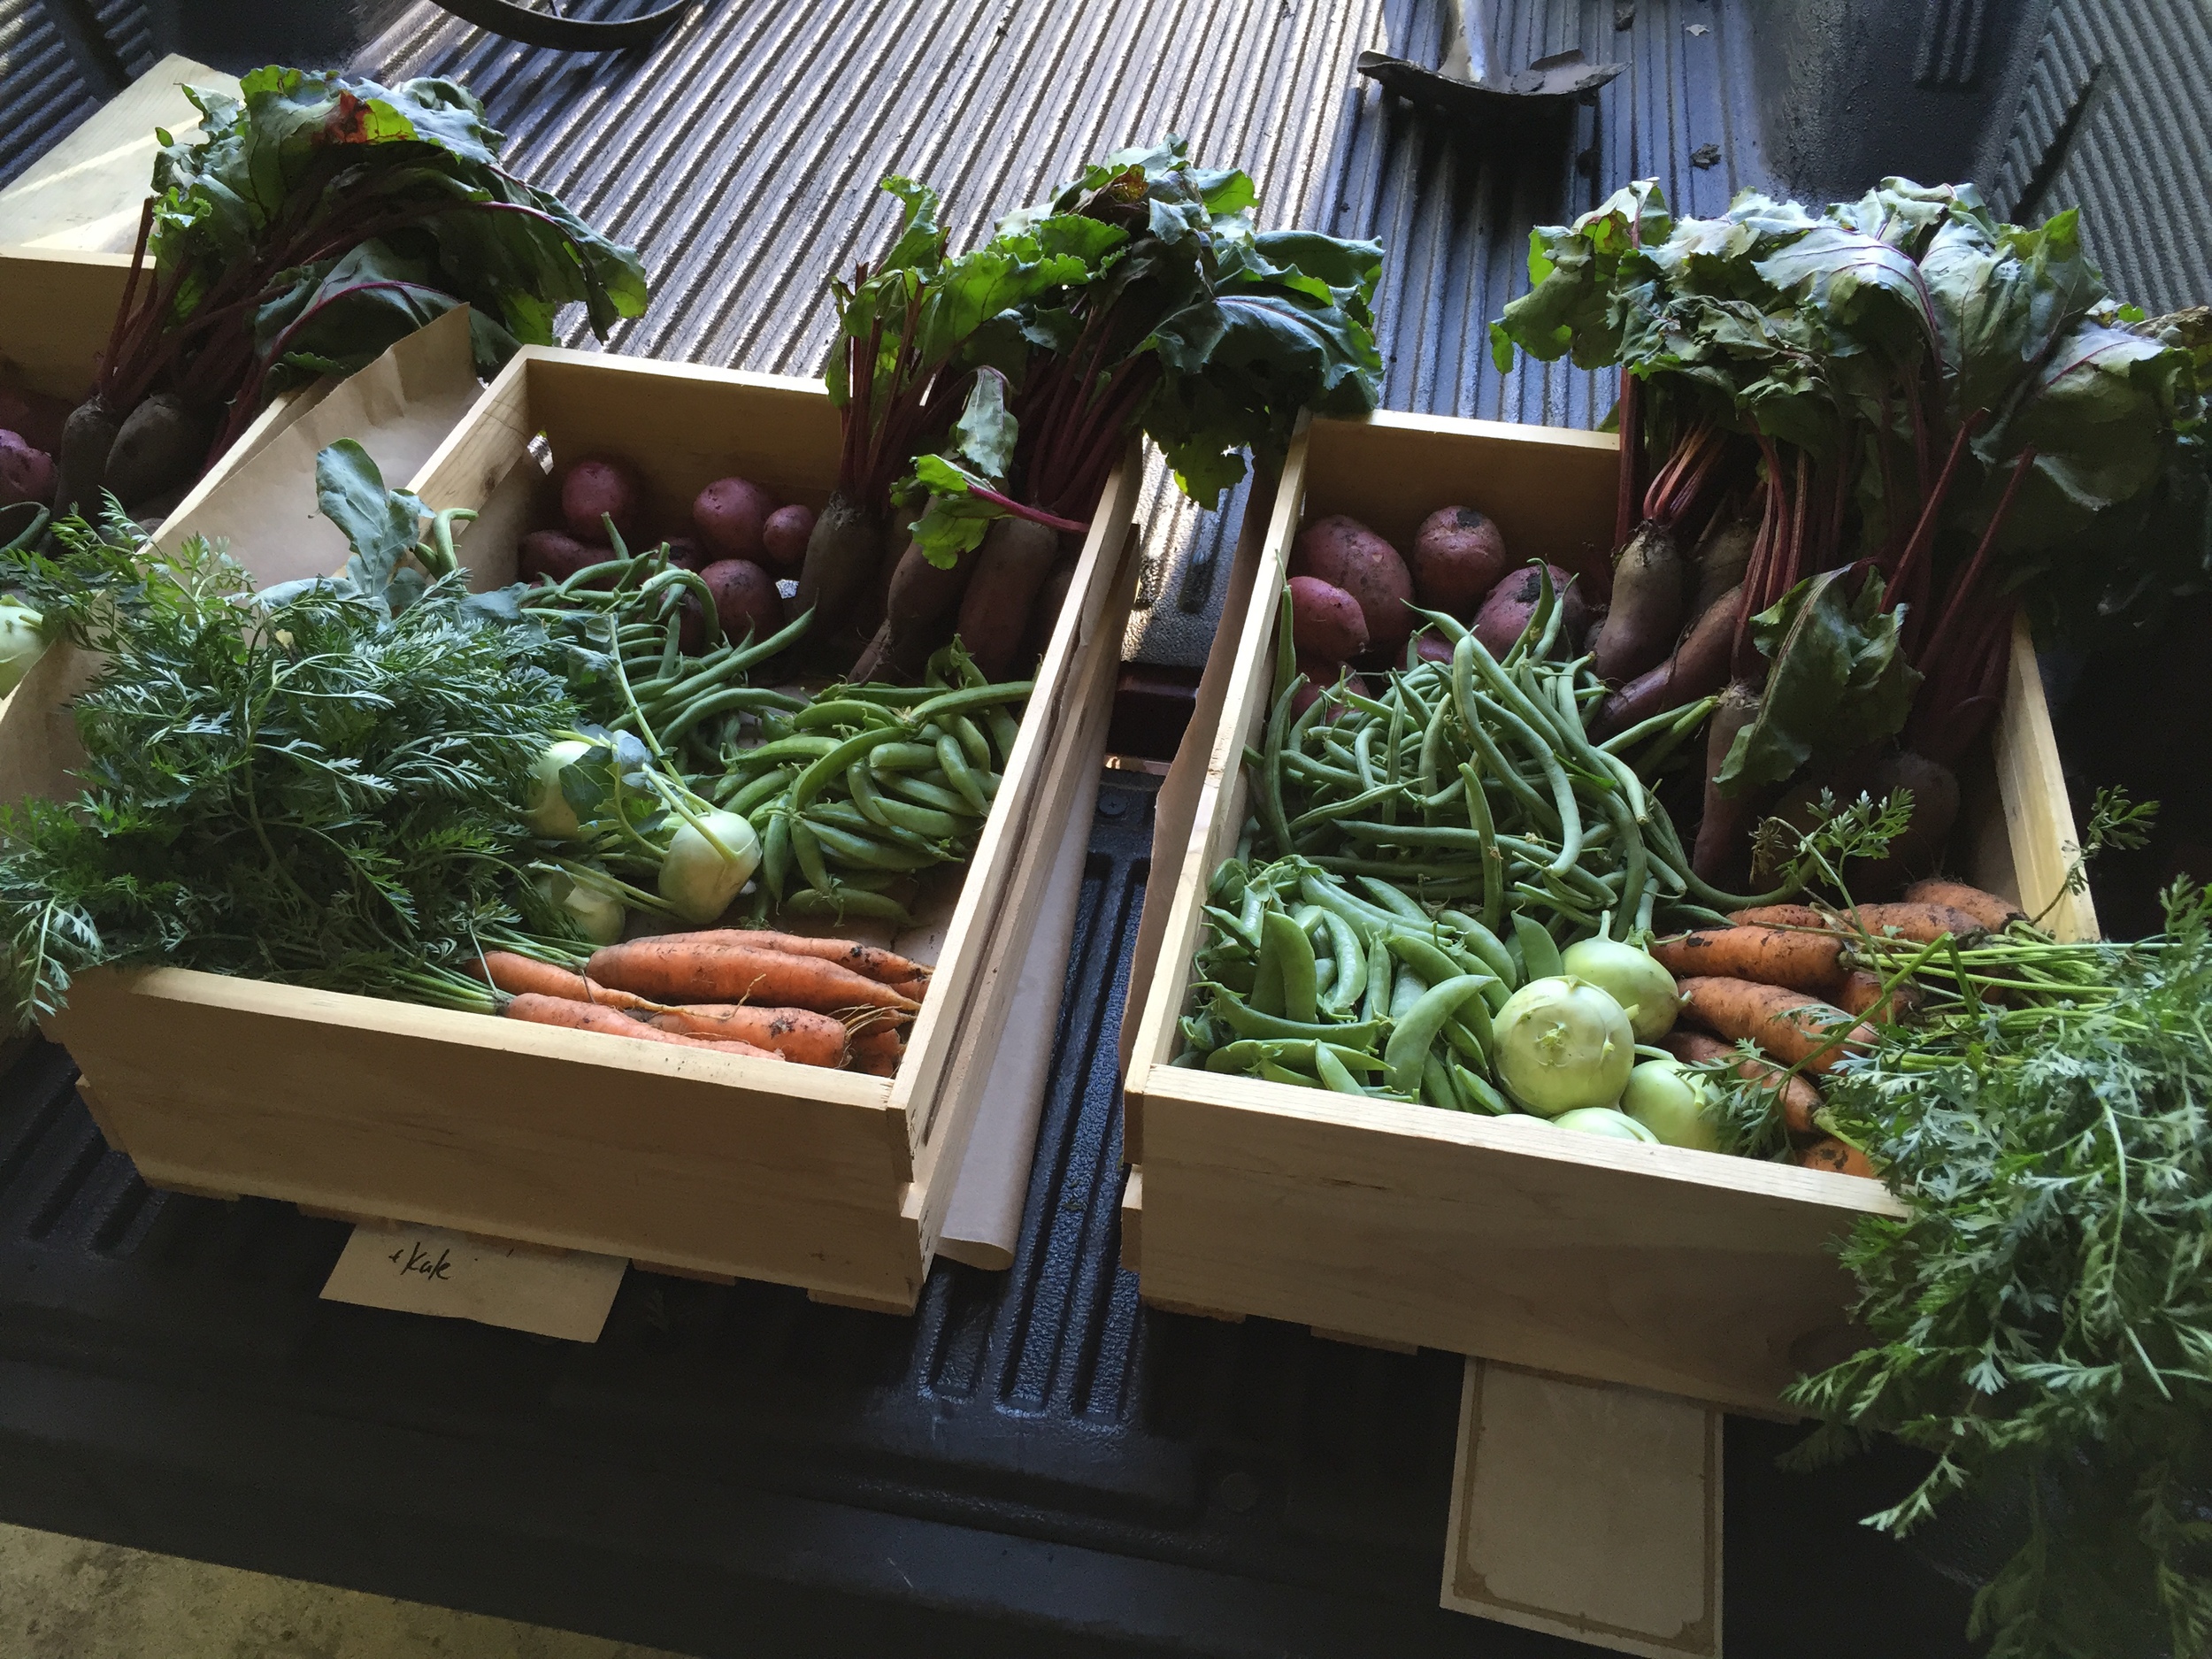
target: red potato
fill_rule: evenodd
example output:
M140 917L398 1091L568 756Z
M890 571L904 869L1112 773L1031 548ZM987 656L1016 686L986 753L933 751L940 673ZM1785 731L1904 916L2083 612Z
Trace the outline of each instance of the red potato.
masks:
M51 455L34 446L13 430L0 429L0 506L27 503L47 503L53 497L56 481L56 468Z
M695 498L691 519L703 547L716 559L739 558L757 561L763 555L763 534L766 520L779 505L767 490L743 478L729 477L708 484Z
M634 472L624 464L605 458L590 458L579 461L569 468L561 483L561 513L569 531L580 540L590 541L604 535L603 518L611 518L616 529L627 542L637 534L641 521L641 491Z
M782 626L782 607L773 578L762 566L749 560L733 558L717 561L705 566L699 573L715 596L716 611L725 634L733 641L742 641L749 634L757 641L764 639Z
M1424 628L1414 639L1413 645L1418 659L1448 664L1453 658L1454 648L1435 628Z
M1413 595L1412 578L1402 558L1386 540L1345 515L1331 515L1306 527L1294 544L1288 566L1291 577L1312 576L1350 595L1357 603L1366 622L1369 648L1379 657L1395 657L1411 632L1415 618L1409 606Z
M668 539L666 545L668 559L672 565L693 571L703 570L713 559L698 544L693 537L675 536Z
M1287 583L1292 602L1294 641L1299 653L1331 663L1348 662L1366 651L1370 636L1365 617L1356 598L1343 589L1315 576L1293 576Z
M1484 598L1513 567L1501 532L1488 517L1472 507L1446 506L1425 518L1417 534L1410 568L1416 594L1422 606L1463 618L1470 618Z
M1471 630L1494 657L1502 658L1524 633L1541 597L1542 572L1532 565L1501 580L1485 599L1474 620ZM1545 565L1555 588L1562 596L1564 611L1562 635L1565 655L1571 656L1578 649L1588 619L1588 609L1571 573L1555 565Z
M762 553L769 563L782 569L796 569L802 563L817 519L815 511L802 503L788 503L772 511L762 523L760 537Z
M0 384L0 428L16 433L33 448L54 456L58 454L64 427L73 407L62 398Z
M1292 698L1292 717L1294 720L1300 716L1327 690L1336 686L1341 672L1341 664L1319 661L1302 656L1298 661L1298 671L1305 676L1306 683ZM1353 675L1346 683L1348 690L1361 695L1368 695L1368 688L1363 680Z
M529 533L521 538L518 547L517 569L518 579L527 581L541 576L557 584L594 564L612 558L611 548L582 541L561 530L546 530Z

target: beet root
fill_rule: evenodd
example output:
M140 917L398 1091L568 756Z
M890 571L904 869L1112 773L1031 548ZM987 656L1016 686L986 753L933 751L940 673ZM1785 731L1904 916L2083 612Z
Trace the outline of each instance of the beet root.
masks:
M1765 790L1747 789L1733 797L1722 795L1712 780L1722 767L1738 733L1754 723L1760 710L1760 688L1744 681L1730 683L1709 723L1703 809L1692 856L1693 869L1706 880L1723 887L1747 873L1750 855L1749 838Z
M1747 572L1756 537L1756 523L1746 518L1716 518L1701 539L1693 557L1694 590L1687 613L1694 617L1702 617L1720 595L1740 586Z
M882 561L885 535L881 521L864 503L841 490L833 495L815 524L806 549L794 603L794 615L814 611L810 632L817 640L826 637L848 621L863 591Z
M1487 593L1511 571L1512 565L1501 532L1488 517L1472 507L1448 506L1430 515L1421 525L1416 535L1411 566L1415 592L1422 607L1464 618L1471 616Z
M1011 517L994 520L976 556L975 567L961 601L958 634L979 669L992 680L1002 680L1014 666L1036 598L1059 553L1059 534L1030 519Z
M65 399L0 383L0 429L13 431L34 448L51 455L58 454L71 406Z
M1615 564L1610 604L1592 643L1594 673L1609 683L1619 683L1641 673L1663 659L1674 646L1682 618L1683 571L1674 536L1657 523L1647 519L1622 549Z
M717 614L725 634L733 641L764 640L782 626L781 604L773 577L758 564L744 559L723 559L707 565L699 573L714 596Z
M51 500L58 477L55 463L49 453L32 445L13 430L0 429L0 507L27 503L46 503Z
M101 492L104 486L109 458L121 421L96 394L72 411L65 423L61 447L57 453L58 474L53 503L58 514L74 511L96 519L103 509Z
M1594 725L1594 734L1601 741L1659 713L1685 705L1718 691L1726 681L1741 591L1740 587L1723 595L1697 618L1667 660L1637 676L1602 701Z
M948 621L956 612L975 569L979 549L963 549L950 569L932 565L918 544L909 542L895 569L886 601L886 658L898 672L910 677L920 672L931 653L944 642Z
M139 502L188 482L199 475L216 427L211 412L197 410L173 393L157 393L143 400L119 426L107 461L103 487L128 508Z

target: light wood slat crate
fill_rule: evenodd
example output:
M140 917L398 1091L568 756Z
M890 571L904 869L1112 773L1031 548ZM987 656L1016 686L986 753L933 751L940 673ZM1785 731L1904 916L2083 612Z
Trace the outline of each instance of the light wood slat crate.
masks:
M1349 513L1403 548L1435 507L1469 502L1492 515L1515 554L1573 565L1610 542L1617 449L1609 434L1384 413L1359 422L1315 420L1292 448L1275 500L1193 831L1181 866L1156 872L1173 901L1132 1055L1126 1085L1125 1254L1149 1302L1186 1310L1280 1317L1356 1340L1431 1347L1755 1409L1776 1410L1778 1391L1844 1335L1849 1286L1832 1248L1857 1216L1897 1209L1878 1181L1319 1092L1174 1066L1210 876L1233 849L1249 808L1242 749L1259 741L1269 703L1278 591L1300 525L1328 513ZM1962 831L1978 882L2038 910L2059 892L2074 833L2031 641L2017 632L2004 708L1985 756L1966 768ZM2062 896L2046 923L2066 938L2096 934L2086 898Z
M132 261L129 255L0 245L0 381L78 403L89 394L126 289ZM308 386L279 394L164 521L172 524L194 510L229 474L341 382L326 376Z
M1007 947L1030 929L1075 781L1068 757L1107 717L1135 571L1126 554L1140 472L1132 455L1109 480L947 934L934 979L895 1079L745 1058L177 969L100 972L82 977L49 1031L82 1066L87 1100L105 1136L159 1187L277 1197L323 1212L436 1225L537 1245L615 1254L698 1275L789 1282L826 1299L910 1312L929 1264L1017 973L999 972ZM481 585L506 581L541 472L528 447L542 433L560 457L604 452L632 458L657 497L684 503L710 479L737 472L818 507L835 474L838 419L818 383L531 347L517 356L413 482L428 506L482 508L461 549ZM0 799L54 787L75 741L63 701L84 678L83 663L58 649L40 664L0 724Z

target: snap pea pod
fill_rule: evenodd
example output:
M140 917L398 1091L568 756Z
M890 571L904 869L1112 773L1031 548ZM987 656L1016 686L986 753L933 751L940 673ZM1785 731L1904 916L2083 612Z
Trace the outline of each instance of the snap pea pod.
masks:
M1390 1087L1398 1092L1412 1095L1420 1093L1423 1067L1448 1018L1468 999L1478 996L1482 980L1478 976L1460 975L1425 988L1394 1021L1383 1055Z
M1356 1049L1371 1048L1385 1027L1385 1022L1367 1020L1341 1024L1302 1024L1279 1017L1266 1015L1249 1006L1240 996L1225 987L1215 987L1212 1009L1236 1033L1250 1037L1296 1037L1329 1041Z

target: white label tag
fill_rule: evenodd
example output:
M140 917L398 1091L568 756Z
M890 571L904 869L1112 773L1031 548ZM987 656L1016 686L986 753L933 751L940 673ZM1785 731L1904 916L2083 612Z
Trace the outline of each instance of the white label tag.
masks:
M323 1298L406 1312L460 1318L586 1343L597 1340L628 1264L623 1257L580 1252L559 1254L479 1239L434 1227L357 1224L321 1293Z

